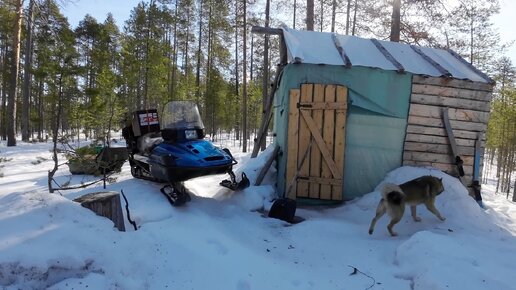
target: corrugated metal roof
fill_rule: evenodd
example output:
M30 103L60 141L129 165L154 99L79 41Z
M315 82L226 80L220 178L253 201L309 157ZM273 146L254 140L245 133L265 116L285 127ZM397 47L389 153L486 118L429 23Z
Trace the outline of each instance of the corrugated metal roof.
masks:
M289 62L336 65L369 67L387 70L406 71L414 74L441 77L449 77L477 82L492 83L492 79L468 63L457 54L450 50L413 46L405 44L357 37L324 32L302 31L284 28L283 33L288 53Z

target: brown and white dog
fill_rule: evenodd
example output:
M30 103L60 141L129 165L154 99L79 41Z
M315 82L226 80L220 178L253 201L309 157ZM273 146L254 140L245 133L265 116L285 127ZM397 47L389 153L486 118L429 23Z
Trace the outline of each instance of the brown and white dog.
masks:
M420 204L424 204L428 210L442 221L446 220L435 207L435 200L438 195L444 191L444 187L441 179L431 176L423 176L399 185L390 183L385 184L382 190L382 197L376 210L376 215L372 220L369 229L369 234L373 233L376 222L386 213L390 216L391 220L387 228L392 237L398 235L393 230L393 226L399 222L403 216L406 204L411 205L411 212L413 220L418 222L422 219L416 215L416 206Z

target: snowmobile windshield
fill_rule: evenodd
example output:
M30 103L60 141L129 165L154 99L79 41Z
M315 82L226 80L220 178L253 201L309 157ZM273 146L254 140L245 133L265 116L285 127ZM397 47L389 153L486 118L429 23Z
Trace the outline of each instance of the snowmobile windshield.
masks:
M187 101L173 101L166 104L164 108L163 113L161 117L161 130L177 130L200 129L204 129L203 123L201 119L197 105L193 102Z

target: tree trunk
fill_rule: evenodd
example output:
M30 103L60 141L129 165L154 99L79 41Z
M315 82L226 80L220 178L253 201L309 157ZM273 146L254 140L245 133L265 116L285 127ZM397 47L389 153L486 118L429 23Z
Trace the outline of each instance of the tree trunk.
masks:
M167 37L166 42L168 47L167 48L167 63L168 67L167 76L167 97L169 101L173 99L171 94L172 90L172 71L173 67L172 63L173 55L172 30L171 23L167 23L167 32L166 30Z
M38 82L38 101L37 99L38 112L37 137L39 142L43 142L43 103L42 99L43 89L43 81L41 78Z
M297 5L297 0L294 0L293 7L294 5L293 10L293 29L297 28L296 27L296 21Z
M150 5L148 11L147 26L146 41L145 46L146 44L145 53L145 63L144 86L144 94L143 107L144 109L148 109L149 101L148 90L149 84L148 86L149 78L149 64L150 46L151 30L153 26L153 12L152 10L154 5L154 1L152 0L151 0Z
M115 227L120 231L125 231L124 215L123 214L121 204L119 192L107 191L105 192L95 192L86 194L75 199L73 201L80 203L84 207L89 209L94 212L98 215L108 218L113 222Z
M501 156L500 154L497 158L496 175L496 181L497 179L495 193L497 193L499 192L500 182L500 168L502 167L501 163L502 158L499 156ZM497 150L500 151L497 153L502 154L501 150Z
M269 35L265 33L264 48L263 73L262 86L262 119L266 118L266 108L268 100L269 74ZM265 19L265 27L269 27L270 15L270 0L266 0ZM266 146L266 139L265 137L260 145L261 151L265 150ZM265 128L265 135L267 131L267 128Z
M16 0L16 15L14 28L13 33L14 36L12 46L13 46L12 53L13 53L11 70L10 83L10 90L8 102L7 131L7 146L16 146L15 131L16 133L16 103L17 99L18 79L19 66L20 50L20 45L21 29L23 9L22 4L22 0Z
M507 195L507 199L509 197L512 180L511 181L511 176L513 172L514 166L514 153L512 150L508 150L507 164L506 169L506 175L504 180L505 186L505 190Z
M58 169L57 143L61 117L62 111L62 77L63 79L62 72L59 77L58 84L58 96L57 113L55 117L53 132L53 157L54 165L53 169L48 172L48 188L50 193L54 193L54 189L52 185L53 177L55 173Z
M208 12L208 36L207 44L208 42L207 52L206 75L206 90L208 91L210 90L211 80L212 56L212 37L213 39L212 31L212 27L213 23L212 18L212 7L213 6L209 5ZM205 115L208 117L209 123L208 129L213 142L215 137L215 102L213 94L210 93L206 94Z
M307 0L306 17L306 29L309 31L313 31L314 29L314 0Z
M189 77L189 73L188 66L189 68L188 59L189 52L190 32L190 7L187 7L186 16L186 35L185 48L183 61L184 65L185 80L188 82Z
M516 180L515 178L513 190L513 194L512 201L515 202L516 202Z
M320 0L320 32L324 31L323 30L324 16L324 1L322 0Z
M351 4L351 0L347 0L347 4L346 21L346 35L349 35L350 20Z
M239 102L239 85L240 87L239 80L239 61L238 42L238 38L239 16L239 10L238 5L239 1L235 1L235 91L236 103L238 106ZM236 133L235 136L236 140L240 140L240 133L239 118L238 114L235 114L236 118L235 119L236 123L235 128Z
M331 28L331 32L335 32L335 28L336 14L337 2L338 1L334 0L332 2L332 11Z
M254 68L254 34L251 33L251 43L250 60L250 74L249 78L251 82L252 81L254 80L253 70Z
M399 42L400 40L400 12L401 0L394 0L393 3L393 7L391 23L391 28L390 41L395 42Z
M172 100L175 99L175 87L176 79L177 61L177 57L178 53L177 52L178 48L177 39L177 27L178 9L178 5L179 1L176 1L175 6L175 14L174 29L173 52L172 69L171 86L171 90L170 95Z
M31 0L29 5L27 27L26 43L25 52L24 77L23 90L22 113L22 140L28 142L30 137L29 120L30 117L29 112L30 103L31 81L32 55L32 27L34 19L34 13L33 9L34 5L34 0Z
M352 35L355 35L356 22L358 6L358 0L355 0L354 11L353 22L352 31Z
M8 90L7 81L8 83L6 71L8 66L8 60L7 56L8 46L4 41L0 55L1 56L0 67L0 76L2 79L2 88L0 98L1 96L1 109L0 130L1 140L7 140L7 124L6 126L7 120L7 88Z
M473 58L474 44L474 15L472 12L470 23L470 64L474 65L473 64L473 62L474 56Z
M242 125L243 151L241 152L247 153L247 140L248 136L247 127L247 58L247 51L246 53L247 45L247 18L246 20L247 14L247 0L243 0L243 77L242 108L243 112L242 117L243 120Z
M200 0L199 3L200 6L199 11L199 23L198 44L197 56L196 75L196 101L199 106L200 103L200 76L201 64L202 40L202 31L203 21L202 23L203 17L203 0Z

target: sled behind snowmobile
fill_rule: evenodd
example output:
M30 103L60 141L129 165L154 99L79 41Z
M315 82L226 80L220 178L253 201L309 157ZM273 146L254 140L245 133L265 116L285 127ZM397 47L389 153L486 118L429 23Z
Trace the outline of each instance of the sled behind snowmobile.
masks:
M160 119L156 109L144 110L133 112L130 122L123 130L123 135L126 141L131 169L131 173L134 177L168 184L161 189L162 193L166 195L170 202L176 206L190 200L188 190L184 187L183 182L190 179L206 175L228 173L231 180L224 180L219 184L235 191L249 186L249 181L243 172L241 182L237 182L232 169L237 162L228 149L220 149L205 139L204 127L195 103L187 101L173 101L166 104Z

